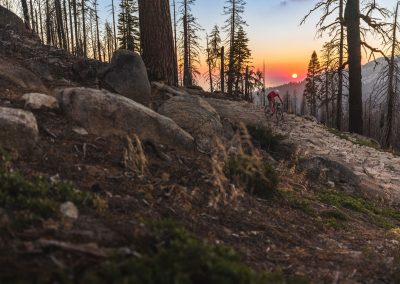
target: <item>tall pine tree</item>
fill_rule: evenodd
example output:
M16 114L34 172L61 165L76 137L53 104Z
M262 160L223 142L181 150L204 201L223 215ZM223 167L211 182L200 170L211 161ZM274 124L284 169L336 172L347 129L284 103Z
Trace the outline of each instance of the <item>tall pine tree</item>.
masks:
M305 88L304 93L304 97L307 101L310 108L311 115L316 117L317 113L317 104L319 91L319 87L321 83L321 69L318 57L316 52L314 51L309 62Z
M138 8L136 0L121 0L120 7L120 13L118 17L118 29L119 37L118 35L119 44L120 48L129 50L137 52L140 52L140 34L139 27Z

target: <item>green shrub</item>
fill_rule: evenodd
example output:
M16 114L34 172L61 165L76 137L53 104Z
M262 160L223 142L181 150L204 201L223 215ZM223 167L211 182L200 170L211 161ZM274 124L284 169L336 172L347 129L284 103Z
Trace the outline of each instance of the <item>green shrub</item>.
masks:
M69 184L63 183L55 183L53 184L43 177L36 177L29 181L17 172L7 169L2 162L0 168L0 207L6 211L16 227L25 227L36 224L41 221L46 219L59 217L59 209L61 204L67 201L71 201L77 205L84 205L94 207L97 201L96 197L91 193L79 191Z
M230 157L225 166L225 170L227 175L238 182L245 187L248 192L253 194L261 198L269 198L275 194L277 190L278 181L278 177L275 171L269 164L262 160L250 155L243 154L238 156Z
M270 129L262 127L251 125L247 125L247 128L254 141L254 143L259 145L262 149L268 152L275 151L276 151L278 145L279 145L280 141L284 139L284 136L274 134Z

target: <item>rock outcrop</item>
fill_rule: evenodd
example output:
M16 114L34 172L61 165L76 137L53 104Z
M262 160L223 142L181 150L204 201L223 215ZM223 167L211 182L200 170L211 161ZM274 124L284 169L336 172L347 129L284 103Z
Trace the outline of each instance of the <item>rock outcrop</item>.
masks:
M35 146L38 139L39 133L37 124L35 116L30 112L18 109L0 107L0 146L6 149L12 149L17 150L20 152L28 152L32 150Z
M90 133L101 136L105 136L113 134L120 135L130 135L137 134L142 139L149 140L158 143L190 150L194 149L194 141L193 137L181 128L171 119L161 115L140 104L122 96L108 92L109 91L84 88L68 88L59 91L58 96L60 107L65 111L67 115Z
M298 169L305 172L310 180L317 181L328 182L332 182L336 184L350 186L355 187L360 184L360 178L348 167L336 161L324 157L317 156L307 159L301 159L298 163Z
M214 139L218 137L221 138L223 134L223 126L219 116L215 109L210 106L205 100L197 96L176 96L166 101L159 109L158 112L172 119L181 127L188 132L194 137L197 147L205 151L210 151L213 145Z
M113 91L121 95L131 99L146 106L150 104L151 88L148 78L146 68L141 57L136 53L126 50L117 50L113 55L111 63L99 73L99 77L103 83Z
M27 91L37 91L42 92L46 90L46 89L41 80L34 74L30 71L22 67L9 64L5 62L0 60L0 81L8 83Z

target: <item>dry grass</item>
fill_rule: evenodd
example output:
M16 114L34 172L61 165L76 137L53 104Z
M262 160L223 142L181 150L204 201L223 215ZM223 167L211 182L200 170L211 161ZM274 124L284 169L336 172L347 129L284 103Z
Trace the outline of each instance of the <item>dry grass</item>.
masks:
M136 173L140 175L144 175L147 171L148 161L145 154L140 138L135 134L133 136L135 143L132 143L132 139L127 135L124 139L124 144L123 163L125 168Z

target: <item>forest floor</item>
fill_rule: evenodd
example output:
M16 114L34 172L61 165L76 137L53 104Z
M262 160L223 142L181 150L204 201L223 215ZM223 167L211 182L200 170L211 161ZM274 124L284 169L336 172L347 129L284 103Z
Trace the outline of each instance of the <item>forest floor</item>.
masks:
M316 152L314 140L331 141L325 145L337 155L334 145L341 151L350 148L361 152L367 157L378 150L341 139L315 123L289 116L284 124L277 127L274 123L268 126L286 135L286 141L296 145L295 153L284 153L278 144L270 154L276 157L293 157L289 160L281 160L276 168L280 181L277 192L272 198L262 199L247 193L231 203L211 207L214 185L213 161L209 155L162 148L162 155L149 144L143 142L149 170L142 173L128 171L122 164L124 144L120 137L103 138L79 135L72 130L77 127L58 111L34 111L40 130L40 138L37 150L29 155L11 154L2 171L20 172L25 179L32 180L39 175L55 180L70 181L76 188L96 196L96 202L79 204L79 218L75 220L60 219L56 214L34 221L30 219L17 220L9 212L19 212L19 206L0 211L0 283L11 283L18 279L30 284L34 278L41 283L61 282L100 283L98 279L89 281L86 271L93 271L106 282L126 274L121 263L128 258L137 259L159 243L148 238L149 224L156 221L172 220L184 227L197 238L209 244L233 248L249 266L258 271L281 272L283 278L266 283L284 283L282 279L292 283L303 283L301 279L308 279L314 283L395 283L399 281L400 269L400 210L356 192L348 192L318 180L310 180L296 168L296 159L308 151ZM266 126L262 111L245 103L208 99L222 116L252 125L261 123ZM17 90L8 89L7 96L0 99L0 106L22 108ZM0 179L3 186L11 181L3 172ZM103 270L111 260L117 268ZM338 138L347 148L337 146ZM133 266L130 273L134 274L138 268ZM116 255L123 256L123 260L115 260Z

